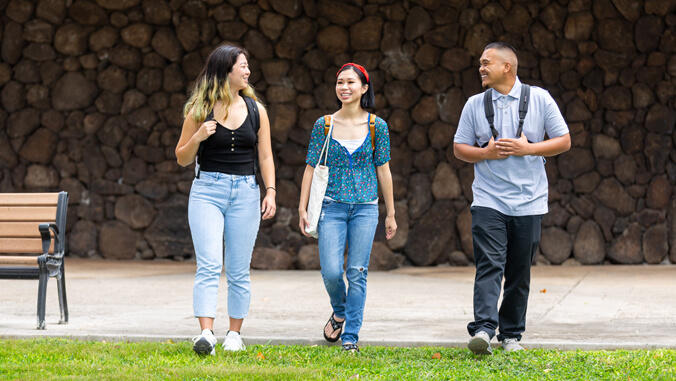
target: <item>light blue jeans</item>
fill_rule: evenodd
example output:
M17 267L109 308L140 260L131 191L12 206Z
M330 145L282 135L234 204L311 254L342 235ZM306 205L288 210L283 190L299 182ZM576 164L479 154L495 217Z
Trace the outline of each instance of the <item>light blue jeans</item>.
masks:
M359 333L363 319L363 313L366 297L367 273L374 237L378 222L378 204L352 204L324 200L318 226L318 240L321 272L325 287L329 295L332 308L336 317L345 319L343 330L341 337L343 343L357 343ZM346 275L349 286L347 290L343 278L344 270L344 255L346 243L348 248Z
M250 284L250 264L253 250L259 227L261 217L259 188L253 175L247 176L230 175L216 172L201 172L199 179L194 179L190 194L188 211L189 223L196 255L197 267L193 291L193 307L195 317L216 317L219 280L224 265L228 288L228 314L231 318L242 319L247 316L251 299Z

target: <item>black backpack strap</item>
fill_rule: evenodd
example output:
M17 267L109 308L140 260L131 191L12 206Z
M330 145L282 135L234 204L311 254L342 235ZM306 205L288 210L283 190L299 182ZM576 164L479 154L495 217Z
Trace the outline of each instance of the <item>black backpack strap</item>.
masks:
M201 167L199 162L202 155L203 149L204 141L200 142L200 143L196 157L196 178L199 179L200 177ZM212 109L205 119L205 122L214 119L214 114L213 107Z
M256 141L255 145L257 146L258 138L258 132L260 128L260 117L256 101L252 98L247 96L242 96L246 104L248 113L248 118L250 118L256 137ZM258 163L257 150L255 149L253 150L254 168L254 175L258 174Z
M260 117L256 101L252 97L242 96L247 106L248 115L251 119L252 124L254 127L254 131L257 136L260 125Z
M489 124L493 138L497 140L498 132L494 125L494 110L492 100L492 89L490 88L484 92L484 106L485 116ZM488 143L487 141L482 147L483 149Z
M522 84L519 102L519 124L516 136L517 139L521 137L524 121L528 111L528 107L530 96L530 85Z

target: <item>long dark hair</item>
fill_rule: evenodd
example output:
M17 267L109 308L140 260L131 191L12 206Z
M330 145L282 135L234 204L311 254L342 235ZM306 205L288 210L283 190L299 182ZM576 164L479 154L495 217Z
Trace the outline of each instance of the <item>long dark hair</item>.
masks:
M248 59L248 54L246 50L236 46L224 44L218 47L211 52L206 63L195 82L191 95L184 108L184 118L193 109L193 119L199 123L204 121L215 105L219 100L223 102L226 112L224 118L227 119L227 108L232 102L232 96L229 88L228 75L232 70L239 56L243 53ZM254 89L250 84L240 94L257 99Z
M349 63L346 64L337 72L336 77L338 77L343 71L350 70L354 71L356 73L363 85L368 85L368 89L362 96L360 100L360 105L362 109L375 109L375 98L374 91L367 73L365 69L361 66L357 66L356 64ZM337 105L340 109L342 103L338 97L336 99Z

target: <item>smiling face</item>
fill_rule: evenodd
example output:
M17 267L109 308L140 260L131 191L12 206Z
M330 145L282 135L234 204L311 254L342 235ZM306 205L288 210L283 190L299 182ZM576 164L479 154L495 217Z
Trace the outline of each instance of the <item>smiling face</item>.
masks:
M244 89L248 86L249 83L248 80L251 72L250 72L247 59L244 54L240 54L237 59L231 71L228 75L229 81L231 88L239 90Z
M338 74L336 85L336 94L341 103L344 105L356 102L360 102L362 95L365 94L368 89L368 85L362 83L358 74L350 67Z
M479 72L481 76L481 80L483 88L494 87L505 79L505 75L509 70L508 64L505 60L502 54L495 49L486 49L483 53L480 59L480 63Z

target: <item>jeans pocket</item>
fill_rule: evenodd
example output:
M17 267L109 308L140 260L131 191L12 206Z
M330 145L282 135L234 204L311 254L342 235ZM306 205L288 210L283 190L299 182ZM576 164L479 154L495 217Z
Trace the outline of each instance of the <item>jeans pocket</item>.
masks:
M211 174L207 172L202 172L201 174L200 172L200 177L193 180L193 185L205 186L209 186L215 183L216 179L216 176Z
M259 189L259 186L257 182L255 175L245 176L245 181L251 189Z

